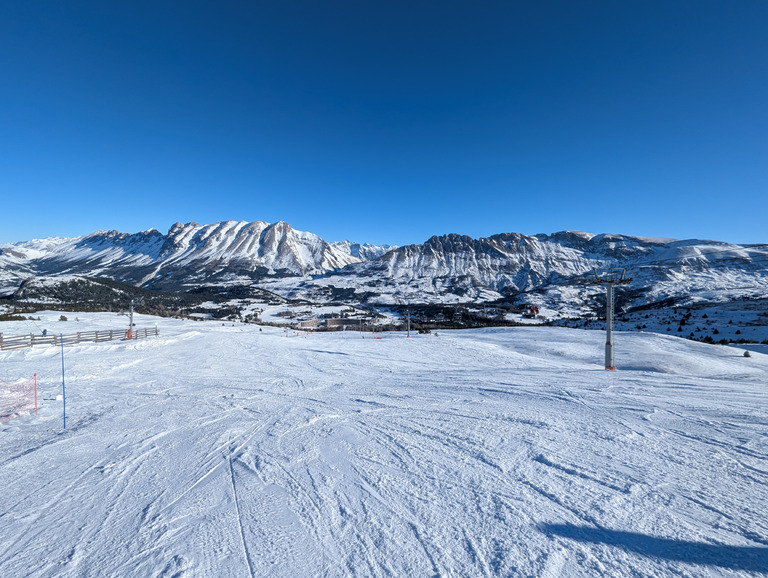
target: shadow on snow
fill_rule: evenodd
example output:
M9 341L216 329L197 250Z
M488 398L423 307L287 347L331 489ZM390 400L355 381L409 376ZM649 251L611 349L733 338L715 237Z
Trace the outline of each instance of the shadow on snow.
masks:
M768 547L733 546L712 544L654 537L638 533L564 524L544 524L540 526L542 532L550 536L554 535L582 542L597 544L606 544L648 557L684 562L684 563L716 566L729 569L768 573Z

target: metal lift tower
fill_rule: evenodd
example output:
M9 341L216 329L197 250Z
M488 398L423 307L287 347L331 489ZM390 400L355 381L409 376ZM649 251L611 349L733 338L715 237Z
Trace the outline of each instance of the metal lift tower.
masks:
M134 322L133 324L134 305L138 305L144 302L144 298L143 297L136 299L131 299L130 304L129 325L129 329L127 333L127 339L131 339L133 335L133 330Z
M614 362L613 339L614 299L614 286L618 284L627 284L631 282L632 278L626 278L626 269L609 269L599 270L594 268L595 279L590 281L593 284L601 284L606 286L606 333L605 356L605 369L610 370L616 370Z

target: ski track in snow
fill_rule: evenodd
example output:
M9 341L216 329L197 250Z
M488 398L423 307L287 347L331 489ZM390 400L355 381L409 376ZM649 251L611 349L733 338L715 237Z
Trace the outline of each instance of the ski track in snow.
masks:
M768 571L768 356L741 357L736 350L650 334L617 334L616 361L638 369L610 372L602 370L602 334L558 328L450 331L408 339L396 332L375 340L350 332L285 338L283 330L139 317L140 322L160 324L161 337L134 342L90 345L66 349L68 429L61 429L60 359L53 347L0 353L0 378L18 378L37 371L40 383L41 412L0 425L0 576L649 576L746 576ZM114 316L92 313L82 324L114 325ZM717 555L716 546L742 547L742 560ZM708 557L686 557L684 544L699 544ZM670 540L671 550L648 550L648 540ZM604 541L579 538L581 529L601 530Z

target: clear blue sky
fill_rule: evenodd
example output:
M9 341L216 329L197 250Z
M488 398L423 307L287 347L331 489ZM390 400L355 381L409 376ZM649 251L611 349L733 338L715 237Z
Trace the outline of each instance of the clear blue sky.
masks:
M546 233L567 229L752 243L768 242L768 8L767 0L437 1L285 0L211 1L0 0L0 242L86 234L102 228L133 232L155 227L164 232L176 221L283 220L327 238L399 244L422 242L432 235L453 232L479 237L501 232Z

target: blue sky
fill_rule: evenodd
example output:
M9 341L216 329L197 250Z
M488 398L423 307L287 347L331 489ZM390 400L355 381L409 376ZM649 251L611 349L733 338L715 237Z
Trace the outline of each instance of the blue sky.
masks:
M768 210L768 3L763 0L564 1L518 2L289 0L129 2L35 0L18 2L0 0L0 242L86 234L102 228L133 232L155 227L164 232L176 221L210 223L225 219L283 221L326 238L397 244L418 243L435 234L455 232L478 237L501 232L548 233L566 229L751 243L768 242L765 223Z

